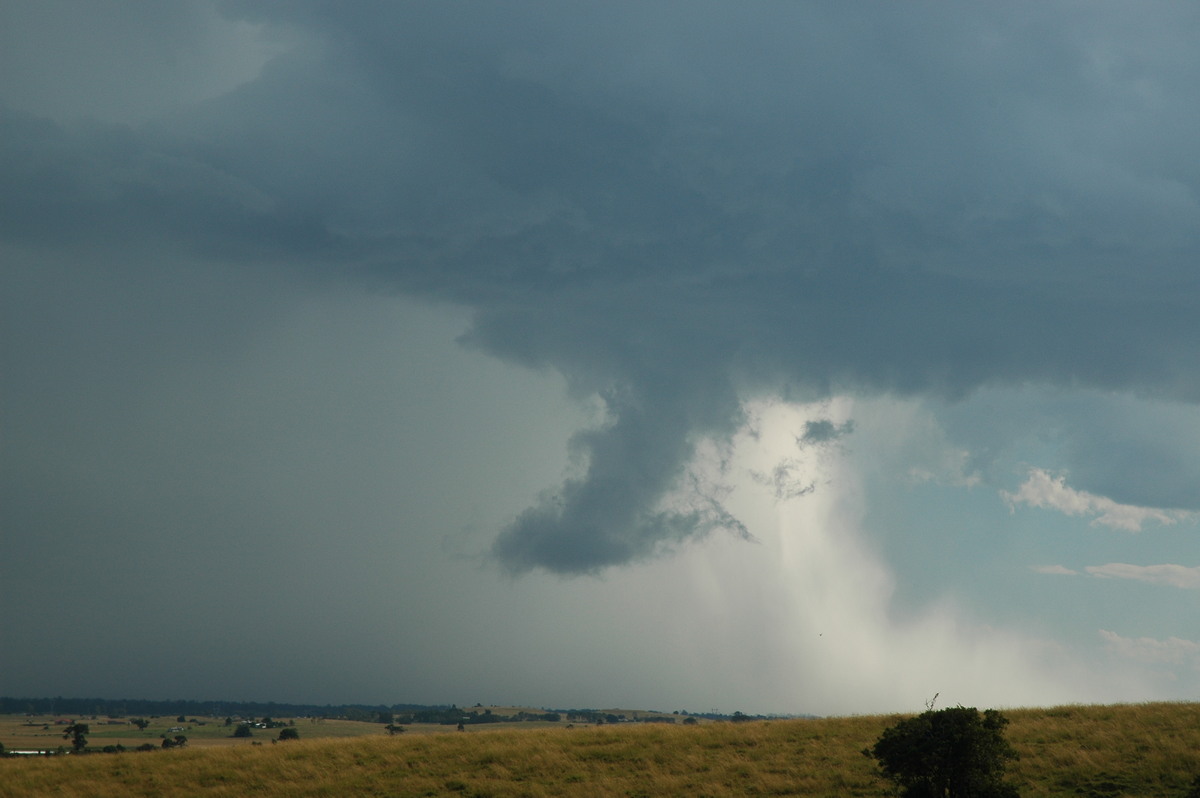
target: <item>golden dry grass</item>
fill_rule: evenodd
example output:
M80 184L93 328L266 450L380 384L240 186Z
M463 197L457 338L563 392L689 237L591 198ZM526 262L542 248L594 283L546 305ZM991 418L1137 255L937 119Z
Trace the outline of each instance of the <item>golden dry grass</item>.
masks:
M874 796L887 794L886 785L876 777L873 763L859 753L899 717L858 717L681 726L631 724L596 728L490 729L448 734L313 740L264 746L0 760L0 796L245 796L434 796L726 796L749 795ZM1200 704L1150 704L1108 707L1070 707L1005 711L1012 722L1007 735L1022 756L1011 771L1024 796L1181 796L1200 765Z
M1081 706L1005 711L1011 722L1007 736L1022 757L1011 769L1015 780L1024 786L1022 793L1026 797L1067 795L1106 798L1110 796L1182 796L1193 778L1200 773L1200 703L1149 703L1132 705Z

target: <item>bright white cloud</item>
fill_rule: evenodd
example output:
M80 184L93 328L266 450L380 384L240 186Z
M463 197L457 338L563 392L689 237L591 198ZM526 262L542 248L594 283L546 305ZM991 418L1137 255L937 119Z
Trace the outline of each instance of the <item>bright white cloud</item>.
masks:
M1146 637L1136 638L1127 638L1107 630L1100 630L1100 637L1111 652L1121 657L1148 664L1184 665L1193 667L1200 670L1200 643L1175 637L1160 639Z
M1055 475L1044 469L1030 468L1026 479L1015 492L1000 491L1012 510L1019 504L1040 508L1055 510L1069 516L1093 516L1091 523L1132 532L1140 532L1144 524L1151 522L1168 525L1193 518L1195 514L1183 511L1137 506L1118 503L1111 499L1084 491L1075 490L1067 485L1065 475Z
M1086 572L1096 577L1130 579L1187 589L1200 589L1200 567L1190 567L1174 564L1165 564L1142 566L1123 563L1111 563L1100 566L1089 566L1085 568Z

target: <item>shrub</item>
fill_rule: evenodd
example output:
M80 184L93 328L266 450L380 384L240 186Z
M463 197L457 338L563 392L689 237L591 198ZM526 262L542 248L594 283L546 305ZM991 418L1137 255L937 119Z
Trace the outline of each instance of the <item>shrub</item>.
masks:
M1014 798L1020 794L1015 787L1003 781L1004 771L1007 761L1016 758L1016 754L1003 736L1003 730L1008 721L998 711L989 709L981 715L976 708L955 707L936 711L931 709L918 716L904 720L885 730L872 748L862 752L878 762L883 775L897 785L905 798Z

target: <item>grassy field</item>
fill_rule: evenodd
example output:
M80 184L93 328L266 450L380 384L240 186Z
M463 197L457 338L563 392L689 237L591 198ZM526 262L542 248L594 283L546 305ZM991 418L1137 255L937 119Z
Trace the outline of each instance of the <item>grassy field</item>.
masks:
M565 722L546 728L476 726L463 733L381 735L377 724L370 735L315 738L317 725L297 720L301 741L253 746L191 746L170 751L0 760L0 796L243 796L446 796L720 796L753 795L878 796L887 794L887 785L876 777L873 763L859 752L899 718L883 716L695 725L625 724L567 728ZM1156 796L1182 796L1200 768L1200 704L1146 704L1004 711L1011 720L1007 736L1022 757L1011 770L1023 796Z
M161 744L161 738L184 734L192 747L210 747L249 746L256 742L267 742L278 735L278 729L254 729L252 738L232 738L233 727L224 726L224 718L188 718L181 722L175 716L147 718L149 725L142 731L124 719L114 721L104 718L80 717L78 721L89 725L88 747L96 749L119 744L127 748L135 748L146 743ZM71 747L70 741L63 738L62 719L47 716L29 717L0 715L0 741L9 749L55 749L60 746ZM331 719L316 721L305 719L282 719L292 721L302 737L325 738L355 737L382 733L382 725Z

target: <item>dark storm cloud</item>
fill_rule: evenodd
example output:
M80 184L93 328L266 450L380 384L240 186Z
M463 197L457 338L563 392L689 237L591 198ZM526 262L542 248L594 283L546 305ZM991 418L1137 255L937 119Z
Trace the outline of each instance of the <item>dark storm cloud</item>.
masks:
M507 360L560 371L579 395L603 395L611 423L575 437L582 469L501 531L493 551L508 569L578 573L635 560L717 527L739 528L717 502L699 509L664 506L702 436L726 437L742 422L738 397L763 390L808 399L843 390L963 397L981 386L1031 383L1143 392L1190 402L1200 400L1197 212L1199 112L1191 97L1200 74L1193 9L1163 5L1151 14L1122 6L1049 4L973 9L917 5L837 8L825 5L615 4L581 8L550 3L401 5L232 3L229 14L305 31L306 41L237 91L134 130L81 124L72 128L9 111L3 116L4 232L11 239L104 238L139 224L181 245L226 257L318 260L403 291L465 304L475 312L467 343ZM840 431L812 428L814 443Z
M166 240L181 243L204 254L246 257L287 257L332 250L336 242L318 219L260 191L242 176L180 152L178 146L164 146L145 133L87 121L65 126L0 107L0 133L5 143L0 155L0 178L7 189L0 196L0 232L7 241L33 245L137 246Z

